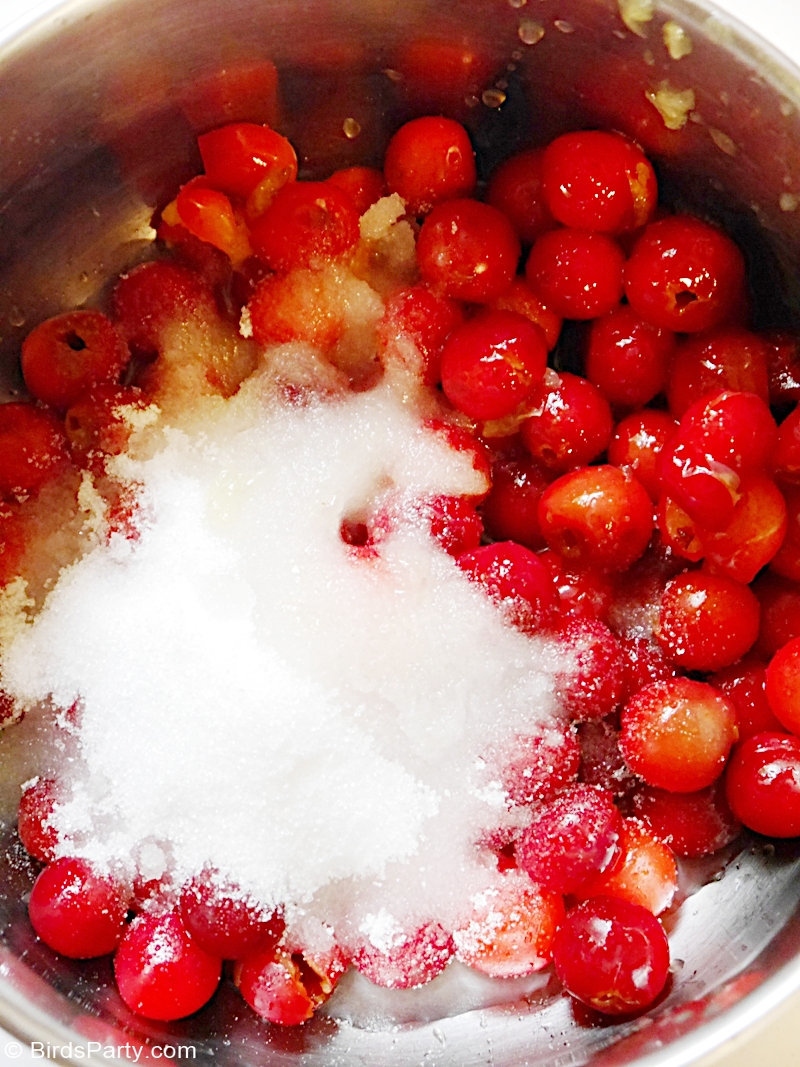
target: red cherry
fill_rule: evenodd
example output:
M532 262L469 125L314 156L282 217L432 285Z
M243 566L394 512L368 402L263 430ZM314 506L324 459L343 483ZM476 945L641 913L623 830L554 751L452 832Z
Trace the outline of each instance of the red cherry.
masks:
M623 711L621 719L620 749L629 767L650 785L676 792L695 792L710 785L721 773L737 735L735 706L721 692L706 683L683 677L652 682L632 697Z
M59 842L58 831L48 822L54 810L56 784L51 778L37 778L25 787L20 798L17 817L17 828L20 839L27 852L35 859L45 863L53 859L54 851Z
M145 407L142 391L134 386L123 386L107 383L93 387L68 409L64 417L64 425L71 453L74 460L83 466L102 471L107 457L121 454L128 445L132 430L131 425L126 417L131 409L142 411Z
M674 577L668 582L661 601L656 636L666 654L677 664L688 670L712 671L730 665L751 649L758 635L759 623L759 609L758 600L748 586L725 576L696 571Z
M700 561L704 553L704 546L698 534L697 526L694 521L671 497L665 495L660 498L657 519L661 546L674 553L677 558L694 562Z
M621 838L623 857L620 865L609 874L602 874L583 886L579 895L583 899L600 895L616 897L644 907L654 915L660 915L672 904L678 889L678 869L673 851L655 836L645 823L634 817L623 818Z
M201 873L184 886L180 898L180 915L189 933L201 948L211 955L227 959L237 959L258 948L275 948L284 930L284 921L279 911L271 911L260 907L247 897L238 887L209 868L204 868Z
M793 734L767 732L755 735L745 740L733 753L726 774L725 783L727 800L734 814L750 829L761 834L781 838L800 836L800 738Z
M35 495L66 468L68 461L67 443L61 420L52 413L25 402L11 402L0 405L0 496L11 498Z
M584 363L585 376L597 387L614 407L629 409L647 404L663 391L667 383L675 341L673 332L648 324L629 305L621 305L591 323L588 334Z
M558 375L549 375L536 391L535 405L521 426L520 435L531 456L543 467L555 473L561 473L586 465L605 452L611 436L613 425L609 404L600 391L585 378L565 372Z
M524 806L550 799L576 779L580 762L580 749L573 727L554 726L541 733L514 737L512 742L495 758L500 765L500 778L510 803L517 806Z
M800 582L800 487L788 484L783 486L783 495L786 507L786 532L781 546L770 561L770 572L785 577L794 582Z
M236 971L236 983L245 1001L256 1014L274 1024L290 1026L296 1026L310 1019L316 1007L305 988L300 969L291 957L269 951L248 958L238 963Z
M195 236L179 221L168 223L162 217L154 223L158 242L174 256L175 263L191 271L211 290L223 292L227 287L236 287L239 276L234 276L232 264L229 256L219 249Z
M436 205L423 222L417 241L417 261L423 280L435 291L455 299L479 303L488 303L500 296L511 283L515 275L520 253L519 241L511 225L503 214L491 205L469 199L453 199Z
M618 715L612 715L605 719L589 720L576 724L581 752L579 780L588 785L599 787L607 791L616 801L623 800L631 793L635 783L634 776L627 766L619 750L619 740Z
M173 205L180 223L189 233L223 252L234 266L238 267L251 257L252 251L243 215L234 205L227 194L209 187L208 180L203 176L198 176L183 185L178 192Z
M359 524L348 530L345 539L349 544L376 546L397 527L404 524L420 528L429 533L448 554L457 557L480 546L483 524L473 502L465 497L438 494L409 500L389 499L368 522L363 525L363 537L358 531Z
M668 941L660 922L646 908L622 899L598 896L581 903L568 913L554 940L553 956L556 973L567 991L575 998L600 1012L610 1015L628 1014L648 1008L663 990L668 978L670 962Z
M472 468L478 475L483 487L469 497L476 505L484 499L489 489L491 481L491 462L488 450L483 443L464 427L445 419L433 417L423 420L424 429L435 434L448 448L469 458Z
M701 333L686 339L679 344L675 352L667 389L669 409L678 419L696 402L702 401L709 393L729 390L754 394L764 402L768 402L768 346L761 336L745 329L729 326Z
M779 439L779 432L770 409L762 397L753 393L730 389L723 389L703 396L689 407L680 418L680 433L683 438L688 438L714 460L740 473L762 472L773 464Z
M556 692L567 714L574 720L601 719L618 710L624 693L626 661L622 647L618 639L604 623L595 619L575 619L569 621L560 634L560 643L571 659L571 670L565 675L556 677Z
M521 241L526 244L532 244L543 232L553 227L554 221L543 195L542 180L544 149L531 148L512 155L502 162L490 175L486 193L487 201L506 215L514 227Z
M573 564L598 567L605 571L623 571L642 556L650 540L653 528L652 505L645 489L630 475L610 465L581 468L563 475L551 484L542 495L539 507L540 528L549 546Z
M727 488L718 478L719 471L688 466L684 470L688 474L682 486L670 477L676 492L686 504L686 510L668 494L660 499L658 521L663 543L678 556L694 562L704 559L704 568L710 573L724 576L744 584L750 583L763 568L791 550L786 536L789 523L786 498L771 478L757 474L741 479L729 471L731 482ZM679 449L673 449L673 457L680 459Z
M800 638L794 638L777 650L766 668L765 691L769 706L783 728L795 734L800 734Z
M677 676L677 668L665 655L653 638L638 636L634 633L620 637L620 643L626 661L625 680L625 688L626 700L645 686L652 682L665 680Z
M719 229L692 216L674 214L650 223L636 242L625 266L625 293L630 304L641 317L655 326L678 332L693 332L711 329L727 320L742 302L745 276L744 258L737 245Z
M431 535L448 554L457 557L478 547L483 533L483 523L472 502L462 497L440 494L419 502L418 509L420 517L429 525Z
M427 214L434 205L446 200L471 196L476 183L476 169L473 149L467 132L461 124L450 118L431 116L424 116L403 124L390 139L384 158L384 174L389 191L400 195L407 202L409 213L419 216Z
M565 624L569 625L572 620L594 620L607 621L614 596L613 580L609 575L597 569L571 563L552 549L546 548L537 555L551 573L558 596L558 606Z
M757 733L768 731L780 731L785 728L775 716L768 699L766 684L767 673L765 664L755 656L749 655L727 668L722 669L710 677L709 681L726 695L736 709L736 717L739 742Z
M250 227L250 236L254 252L272 271L285 272L295 268L318 268L343 257L352 250L359 238L358 213L350 197L334 185L325 182L295 181L281 187L263 212Z
M723 575L745 584L750 583L762 569L774 559L784 542L787 528L787 509L784 496L773 480L763 475L751 475L739 485L740 497L736 504L730 521L723 529L712 531L697 530L704 554L704 568L713 573Z
M435 386L441 379L442 348L451 332L463 322L463 312L456 302L432 292L422 284L392 292L385 300L383 314L377 325L378 344L383 359L396 360L416 371L426 385Z
M470 967L493 978L519 977L541 970L551 960L554 935L564 919L564 906L561 896L534 886L522 873L511 870L473 899L471 911L453 933L456 959Z
M524 317L508 311L485 311L454 329L445 342L441 358L441 380L444 393L455 407L472 418L483 421L501 419L517 413L531 398L545 370L547 351L541 331Z
M523 277L517 275L504 291L488 305L495 309L513 311L527 318L542 330L548 350L552 350L558 343L564 320L544 303Z
M209 954L193 940L176 911L162 913L142 913L133 919L114 956L114 972L120 996L130 1010L146 1018L165 1021L183 1018L196 1012L208 1002L216 990L220 980L222 963L219 957Z
M673 501L697 524L710 530L722 529L731 521L736 504L739 498L740 478L736 472L707 454L701 445L690 439L685 440L679 430L668 445L663 449L659 458L658 473L663 496Z
M563 227L545 232L532 247L525 265L525 275L532 288L553 311L567 319L590 319L608 313L619 304L622 294L624 254L615 241L607 235L585 230Z
M397 931L387 939L389 943L377 945L369 942L359 947L353 955L352 961L357 970L377 986L394 989L410 989L426 984L441 973L450 961L453 951L453 938L436 923L431 923L417 929L409 931Z
M662 492L660 469L660 457L676 430L677 423L668 413L655 409L645 408L627 416L618 422L608 446L608 462L633 475L645 488L652 500L657 501Z
M794 408L781 423L778 429L776 446L772 458L774 471L781 481L796 484L800 483L800 408Z
M324 271L301 268L284 273L270 274L256 283L246 306L253 337L258 344L265 345L298 342L310 344L326 354L332 349L345 333L346 323L342 307L342 293L336 282Z
M198 144L207 180L212 186L232 196L247 198L260 184L267 182L273 190L297 177L297 156L289 141L269 126L255 123L242 122L229 124L199 135Z
M30 921L37 934L45 943L63 956L79 959L99 957L113 952L123 935L127 910L127 896L111 876L101 874L86 860L74 857L62 857L51 862L40 872L32 889L28 906Z
M235 964L234 981L244 999L257 1015L277 1025L294 1026L303 1023L330 997L344 970L344 964L336 951L324 957L306 952L272 948L253 951Z
M567 132L552 140L545 150L542 168L545 199L554 217L564 225L616 234L643 227L650 219L657 204L657 181L652 165L639 147L618 133L595 130Z
M79 310L62 314L41 323L28 334L22 344L21 367L26 386L35 398L60 411L64 411L99 383L117 382L130 356L128 349L112 321L100 311Z
M161 350L165 330L174 323L182 321L195 314L210 315L214 313L215 303L212 289L194 271L182 265L164 260L142 263L119 278L111 294L112 316L124 338L135 351L151 357Z
M678 856L697 857L715 853L733 842L741 831L741 824L731 810L725 796L724 778L720 777L710 787L691 793L677 793L649 786L642 786L633 797L634 810L647 822L657 837L668 845Z
M620 134L598 130L567 132L552 140L545 150L543 164L543 187L546 201L554 217L565 225L617 234L639 228L649 221L655 209L657 200L657 181L652 165L638 146Z
M383 172L373 167L356 165L339 169L328 176L327 181L348 194L352 200L360 217L363 213L387 193Z
M479 547L460 556L456 562L471 580L479 584L498 606L510 623L527 632L537 632L550 623L556 607L556 594L549 571L534 553L515 542L499 542Z
M570 893L576 890L591 877L613 867L621 858L620 844L621 818L609 791L580 783L568 787L552 799L541 804L534 810L531 820L516 843L515 854L517 865L529 875L538 886L555 892Z
M487 533L495 540L513 540L532 550L544 547L544 540L539 529L538 514L538 502L550 479L537 464L527 459L510 459L496 462L492 470L492 487L480 507Z
M756 647L758 653L768 658L791 639L800 636L800 584L799 584L768 569L753 582L752 589L758 598L761 607L759 636Z

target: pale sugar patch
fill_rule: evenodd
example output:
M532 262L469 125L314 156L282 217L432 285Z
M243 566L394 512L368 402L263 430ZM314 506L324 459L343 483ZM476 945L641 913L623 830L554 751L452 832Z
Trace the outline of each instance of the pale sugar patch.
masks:
M373 559L361 557L340 539L341 520L369 509L382 495L463 494L482 488L469 456L449 449L388 387L294 407L280 403L253 379L226 404L201 400L190 430L165 429L162 450L118 463L141 488L141 526L137 541L113 536L63 572L40 614L10 641L3 662L5 685L24 702L52 700L63 708L81 701L78 735L65 738L71 763L48 769L66 777L67 794L52 818L66 838L63 850L126 869L140 856L138 875L155 876L163 859L178 883L209 863L261 902L287 904L291 922L354 939L369 916L380 914L399 924L452 921L491 875L493 859L476 846L483 834L511 820L499 790L487 788L481 756L511 734L545 728L555 713L552 678L565 667L553 645L508 628L493 605L416 522L401 523Z

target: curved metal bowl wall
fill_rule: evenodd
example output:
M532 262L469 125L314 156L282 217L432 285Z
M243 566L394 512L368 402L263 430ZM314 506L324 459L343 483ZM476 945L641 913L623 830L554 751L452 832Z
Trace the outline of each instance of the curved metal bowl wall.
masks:
M721 15L688 3L663 4L633 33L609 0L340 0L113 0L69 3L0 45L0 358L6 391L20 388L15 362L19 341L29 325L56 310L99 299L107 280L145 254L153 211L197 168L195 133L232 118L274 122L293 139L309 176L355 161L378 161L396 123L417 112L448 110L464 120L474 137L484 170L516 148L576 126L610 125L635 135L654 158L667 196L725 221L748 246L761 324L794 322L794 279L800 259L800 74ZM70 1041L196 1043L198 1062L232 1065L481 1065L686 1064L732 1035L800 985L797 850L791 845L775 850L754 842L684 904L670 931L678 969L667 997L646 1019L597 1026L540 981L520 990L516 1002L433 1019L429 991L406 1000L405 1022L392 1028L339 1027L323 1017L296 1032L271 1029L253 1017L230 989L193 1019L164 1027L130 1017L115 995L107 962L74 964L56 958L30 935L23 901L33 876L8 829L6 834L0 909L0 1022L22 1038L66 1047ZM411 74L430 39L470 49L475 58L461 82ZM9 735L0 745L0 798L9 823L18 784L28 772L22 746ZM683 126L669 130L651 101L653 94L689 90L695 95ZM682 26L694 45L690 54L674 60L664 43L663 25L672 20Z

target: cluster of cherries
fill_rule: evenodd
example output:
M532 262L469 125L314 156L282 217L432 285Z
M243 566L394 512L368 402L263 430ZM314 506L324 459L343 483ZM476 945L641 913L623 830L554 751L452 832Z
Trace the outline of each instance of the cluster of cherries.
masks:
M475 845L493 851L501 878L454 931L434 924L399 937L390 949L335 944L323 953L291 942L280 910L265 912L211 868L183 887L120 884L82 859L62 855L50 821L59 783L40 778L24 789L18 834L31 856L45 864L30 894L30 918L41 939L67 957L112 954L120 994L130 1009L152 1019L178 1018L198 1010L214 993L227 960L244 999L267 1020L292 1025L310 1018L350 965L380 985L404 989L435 978L453 957L494 977L521 976L552 963L567 992L606 1015L634 1013L652 1004L669 984L669 949L661 920L676 898L679 857L705 856L732 844L742 828L778 838L800 836L800 407L800 354L794 336L751 329L743 252L723 230L701 218L660 209L655 169L636 144L615 132L576 131L511 156L493 172L479 200L475 156L465 128L451 119L425 116L402 125L388 144L383 169L353 166L320 181L298 180L296 152L285 138L267 126L232 124L199 137L204 173L185 184L158 219L162 256L118 279L106 311L71 311L38 325L23 343L21 367L32 400L0 407L0 484L4 582L24 566L26 509L49 481L78 466L102 475L106 460L127 446L126 409L161 397L165 338L172 324L197 316L247 322L256 346L303 340L331 361L348 324L331 268L366 272L359 217L387 193L401 196L415 237L417 277L383 285L383 311L366 365L336 367L353 388L367 388L394 360L407 364L437 403L439 430L487 476L485 494L420 500L419 515L441 545L522 632L555 634L574 654L577 669L562 684L563 723L542 736L521 737L493 765L524 828ZM376 552L394 517L385 510L342 524L341 536L356 559ZM203 371L209 390L235 392L236 372L210 361Z

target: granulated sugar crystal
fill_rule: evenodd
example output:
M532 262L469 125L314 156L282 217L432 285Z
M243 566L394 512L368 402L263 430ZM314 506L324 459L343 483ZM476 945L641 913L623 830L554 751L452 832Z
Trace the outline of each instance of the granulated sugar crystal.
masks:
M15 696L52 717L52 705L76 712L47 728L59 735L58 773L63 787L52 819L61 836L60 852L83 856L142 880L163 876L178 886L206 864L217 868L259 902L285 906L289 922L326 924L344 939L363 936L372 915L403 924L454 920L471 896L494 878L494 859L478 842L514 818L483 756L505 738L546 729L556 713L551 680L564 667L552 641L518 633L421 526L415 509L401 504L427 494L470 494L484 487L468 456L446 446L391 386L292 405L272 394L255 376L229 402L205 401L185 428L167 427L155 448L151 427L118 468L136 489L133 537L114 532L62 573L42 609L5 650L4 683ZM398 522L372 555L346 544L340 533L343 521L362 516L391 496Z

